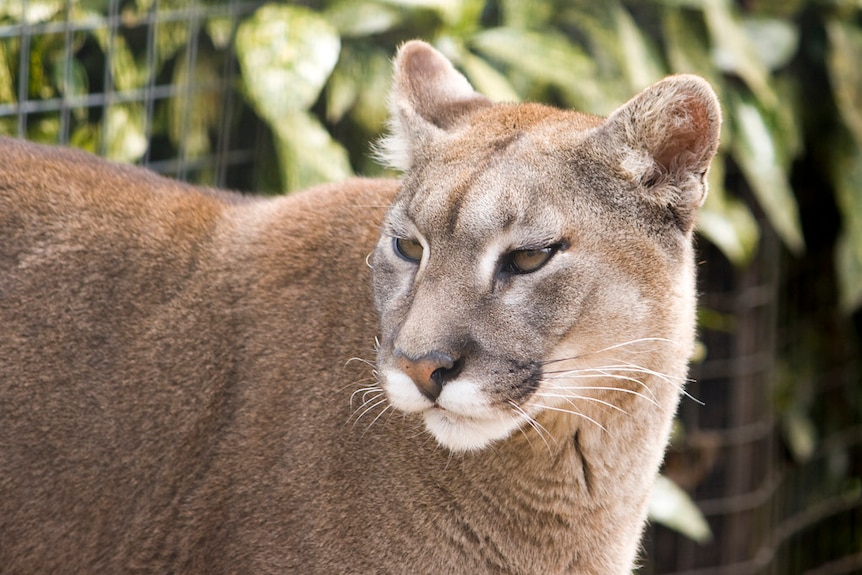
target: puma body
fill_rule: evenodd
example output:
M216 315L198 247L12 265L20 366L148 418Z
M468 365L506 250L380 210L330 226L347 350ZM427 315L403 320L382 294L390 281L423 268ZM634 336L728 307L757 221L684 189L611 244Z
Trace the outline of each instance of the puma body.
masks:
M717 144L719 114L713 93L700 79L678 76L650 87L606 120L534 105L490 105L432 48L416 41L403 46L396 61L392 134L382 147L388 161L405 172L401 181L356 179L277 199L251 198L183 185L135 168L113 165L78 152L0 139L0 573L628 573L634 563L648 500L683 383L694 334L694 280L691 239L695 213L705 194L704 176Z

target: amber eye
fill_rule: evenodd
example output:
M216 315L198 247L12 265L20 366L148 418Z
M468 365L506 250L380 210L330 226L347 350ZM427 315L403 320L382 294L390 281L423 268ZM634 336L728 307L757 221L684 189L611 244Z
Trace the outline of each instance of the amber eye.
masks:
M509 253L502 271L512 274L526 274L536 271L546 264L555 253L559 250L560 246L556 245L543 248L518 250Z
M417 263L421 261L424 249L422 245L419 241L415 240L400 238L394 238L393 244L395 252L402 258L413 263Z

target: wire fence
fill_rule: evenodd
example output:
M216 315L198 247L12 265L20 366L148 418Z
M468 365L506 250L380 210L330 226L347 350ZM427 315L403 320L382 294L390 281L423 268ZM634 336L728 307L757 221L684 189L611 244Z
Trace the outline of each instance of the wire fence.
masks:
M701 403L684 399L679 416L684 432L669 453L665 472L690 492L709 523L714 535L713 541L700 545L657 525L649 530L646 543L647 559L641 573L675 575L845 575L862 573L862 423L844 399L859 386L859 359L849 351L835 354L834 363L813 373L781 373L788 368L783 357L804 342L798 341L805 330L794 324L794 311L823 281L822 276L792 276L777 239L768 233L762 240L760 253L747 269L735 269L708 245L701 246L700 286L702 307L713 316L701 331L707 358L694 366L689 393ZM807 379L811 382L810 404L814 412L825 409L817 419L834 423L801 462L789 451L788 434L794 432L779 409L782 380L798 381Z
M238 64L231 48L237 24L264 3L260 1L227 0L207 3L191 0L182 7L164 9L153 1L146 12L124 10L124 1L108 0L106 12L96 15L78 11L77 2L62 2L62 15L49 21L38 21L45 2L20 1L20 22L4 25L0 19L0 55L8 58L14 47L18 61L9 62L18 75L7 82L12 88L0 93L0 122L0 129L8 135L76 146L76 130L86 123L93 124L95 146L90 150L103 156L111 156L110 145L130 122L122 117L134 114L141 153L132 160L156 171L179 179L241 189L251 189L259 148L266 145L267 129L246 106L238 90ZM193 128L198 104L208 99L219 101L220 119L207 136L212 140L205 153L190 148L184 137ZM137 63L142 81L118 81L126 62L118 61L118 51L131 41L143 46L144 63ZM45 74L46 66L36 60L45 54L34 47L52 44L54 83L59 88L49 95L34 89L32 74ZM80 72L75 65L83 61L103 74L90 74L86 90L75 89ZM171 138L155 126L158 116L168 114L176 121L170 130L178 136ZM205 50L206 66L217 71L204 77L179 70L193 71L198 67ZM211 33L204 38L200 32L206 26ZM219 38L217 46L210 39Z
M858 397L860 365L852 350L835 350L831 364L807 374L811 387L807 407L813 418L832 422L804 458L789 452L787 436L795 429L775 406L782 392L776 381L795 379L781 357L794 354L808 328L794 324L795 309L810 304L811 293L821 292L819 275L788 266L777 239L766 233L757 259L746 269L735 268L709 245L703 245L700 273L706 358L695 366L689 393L699 401L683 400L679 419L683 430L668 456L665 473L690 492L709 522L715 538L702 546L658 525L649 528L642 574L705 575L834 575L862 573L862 427L858 406L847 405L846 397ZM269 130L244 102L238 87L239 68L232 47L237 24L263 3L258 1L186 2L180 7L166 9L154 0L145 12L126 10L127 2L108 0L106 12L99 17L73 12L73 2L60 2L60 16L44 20L37 13L46 3L22 0L16 24L0 18L0 68L0 133L36 140L83 147L104 156L119 156L178 179L243 190L267 188L267 173L275 169L260 160L273 154ZM143 46L137 81L122 79L125 43ZM46 43L54 44L53 81L45 82L34 76L46 72L38 60ZM217 103L218 116L201 126L198 111L201 102ZM89 83L81 90L77 65L90 66ZM129 158L122 151L130 147L138 151ZM117 137L134 126L119 145ZM194 73L203 67L216 73Z

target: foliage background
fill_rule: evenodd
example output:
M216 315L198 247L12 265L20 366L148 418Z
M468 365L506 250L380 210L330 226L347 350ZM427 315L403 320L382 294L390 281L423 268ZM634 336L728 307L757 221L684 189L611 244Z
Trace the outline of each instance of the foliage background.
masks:
M339 0L269 3L235 0L0 0L0 132L43 142L71 144L121 161L142 163L179 178L267 193L289 192L317 182L384 172L372 161L368 145L384 130L391 55L399 43L418 36L432 42L462 70L476 88L495 100L536 100L604 115L650 83L670 73L693 72L710 80L725 107L722 146L711 173L711 191L699 221L706 280L702 322L705 358L715 357L727 341L738 351L746 336L740 304L725 306L708 294L724 290L732 300L744 293L740 286L754 276L770 285L767 315L758 318L756 345L770 356L763 380L755 381L772 441L766 455L783 480L814 465L834 466L810 489L851 502L840 513L852 515L838 530L847 543L815 560L826 567L845 560L846 574L862 568L860 428L862 401L859 373L862 288L862 5L861 0ZM693 513L656 508L652 515L708 545L709 531ZM755 543L739 555L733 574L778 568L779 559L757 562ZM783 514L771 507L774 520L760 527L767 542L783 524ZM682 417L678 442L684 453L694 435ZM699 484L676 472L675 480L697 496ZM791 508L811 509L810 501L798 493ZM722 537L721 523L707 514L716 537ZM830 451L836 433L851 438ZM651 559L643 570L668 571ZM234 175L223 166L231 162L240 168ZM679 495L671 483L667 502Z

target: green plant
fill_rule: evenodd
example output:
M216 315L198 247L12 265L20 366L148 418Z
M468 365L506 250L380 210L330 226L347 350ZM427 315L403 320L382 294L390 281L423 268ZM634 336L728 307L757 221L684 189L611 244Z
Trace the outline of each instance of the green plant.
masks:
M669 73L694 72L711 80L726 108L722 150L713 167L710 194L700 220L700 231L737 265L745 265L756 251L759 233L758 223L737 192L725 185L727 171L740 172L768 220L791 253L801 254L805 247L791 181L794 162L804 153L803 142L829 141L832 161L827 170L845 223L837 255L845 310L856 309L862 302L862 98L862 78L855 63L862 59L862 28L858 25L859 7L851 2L828 4L798 1L794 3L748 2L746 11L727 0L658 0L648 3L614 0L598 3L584 0L519 2L515 0L451 2L440 0L367 0L319 2L316 10L275 4L261 9L271 16L243 22L247 37L260 37L280 19L294 36L283 41L315 52L328 46L330 75L314 79L314 87L323 91L319 100L307 96L304 108L313 110L334 136L330 142L321 131L322 125L303 115L305 125L298 125L292 112L275 117L264 109L281 106L277 92L269 103L255 95L259 84L250 64L243 67L246 90L261 115L274 126L283 149L308 149L303 158L282 156L288 191L345 172L341 144L363 174L377 171L357 150L382 130L390 56L398 42L417 35L432 41L461 68L478 90L497 100L528 99L546 101L605 115L639 89ZM804 120L812 106L825 107L825 103L806 100L807 91L793 65L800 50L802 20L815 18L829 34L823 64L831 81L836 124L831 132L807 135ZM299 166L324 157L329 172L300 170ZM250 58L251 47L237 42L241 62Z

